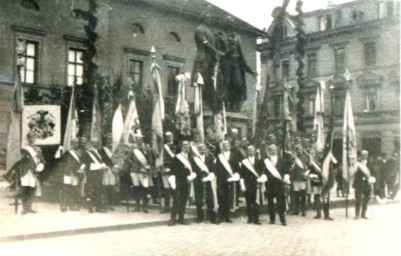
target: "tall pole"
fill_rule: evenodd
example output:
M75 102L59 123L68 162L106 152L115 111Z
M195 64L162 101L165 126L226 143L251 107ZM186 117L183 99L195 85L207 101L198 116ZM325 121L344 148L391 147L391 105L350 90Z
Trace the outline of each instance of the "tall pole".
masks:
M348 218L348 206L349 202L348 198L349 196L350 178L350 162L349 145L350 137L349 139L349 134L347 131L346 142L347 161L347 176L346 187L347 185L346 194L346 218ZM346 80L346 94L348 94L349 88L350 73L349 73L348 69L347 69L344 75L344 76Z
M296 36L297 40L296 51L297 52L296 59L298 63L298 67L296 71L297 76L298 90L297 99L298 97L297 110L297 128L302 134L305 130L304 123L304 91L305 87L304 68L305 67L304 60L305 53L306 35L304 29L305 24L304 23L303 13L302 8L303 2L302 0L298 0L296 4L296 11L298 12L296 25L296 29L297 33Z

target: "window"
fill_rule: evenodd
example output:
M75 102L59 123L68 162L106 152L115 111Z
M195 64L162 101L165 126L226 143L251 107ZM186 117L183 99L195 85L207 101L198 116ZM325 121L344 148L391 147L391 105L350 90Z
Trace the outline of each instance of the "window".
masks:
M279 118L281 117L282 105L282 96L280 95L273 97L273 111L272 111L274 119L275 118Z
M393 16L394 14L394 3L392 1L388 1L387 4L387 15L389 16Z
M386 2L382 1L384 2L379 2L379 18L382 18L386 16Z
M279 68L279 64L275 63L277 64L274 64L273 69L273 81L277 81L279 78L278 72Z
M132 78L135 85L137 85L142 86L143 76L143 62L138 60L130 59L129 62L128 75Z
M285 60L283 61L282 62L282 79L284 79L288 80L289 76L289 66L290 68L289 60Z
M170 96L176 96L178 91L178 83L175 77L181 73L181 69L179 67L169 66L167 68L167 95Z
M306 103L305 114L309 116L313 116L314 114L315 104L315 100L314 96L310 95L306 100L305 105Z
M307 74L311 76L317 74L317 53L309 53L307 56Z
M363 90L364 109L364 111L372 111L376 110L377 104L376 105L377 99L377 92L376 88L367 88Z
M376 64L376 49L374 41L369 43L365 43L364 46L364 55L365 65L368 66L372 66Z
M345 50L344 48L340 48L335 50L335 71L338 72L345 72Z
M319 31L323 31L326 30L326 26L325 17L323 16L319 16Z
M82 85L83 81L83 72L84 74L83 65L83 59L82 59L84 51L77 49L70 48L68 52L68 86Z
M21 82L28 84L35 84L37 81L37 71L38 53L37 55L38 49L38 43L34 42L31 42L27 41L26 43L26 47L24 53L20 56L23 61L24 61L24 65L21 69L20 72L21 78Z
M334 114L337 115L341 115L341 117L344 113L345 97L345 96L346 95L336 95L334 99Z
M331 14L327 14L326 17L326 29L329 30L334 28L334 26L333 15Z

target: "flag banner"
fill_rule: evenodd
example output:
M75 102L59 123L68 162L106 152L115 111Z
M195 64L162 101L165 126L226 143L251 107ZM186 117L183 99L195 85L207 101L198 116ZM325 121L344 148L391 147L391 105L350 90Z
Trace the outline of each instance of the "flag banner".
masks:
M356 133L354 121L353 116L351 101L350 95L348 89L346 93L344 113L343 134L343 146L342 163L343 175L344 179L348 182L352 176L357 166L357 156L356 137Z
M191 127L189 111L189 106L186 100L185 92L186 88L185 89L186 82L188 78L183 74L176 76L176 78L179 84L178 87L178 94L176 107L175 112L177 119L176 126L177 130L179 130L181 135L186 136L190 136L191 134Z
M142 134L140 126L140 122L138 114L135 100L133 96L132 95L130 102L129 108L126 117L122 134L122 142L125 143L130 143L129 138L131 138L135 141L135 134Z
M122 112L121 107L121 103L116 110L113 117L112 124L112 138L113 142L112 153L114 153L118 146L120 142L121 137L123 132L124 124Z
M63 151L66 152L70 150L72 148L71 143L73 140L77 140L78 128L78 116L75 103L75 87L72 91L70 103L69 110L67 118L66 130L65 131L63 143Z
M315 102L314 116L313 125L316 136L315 146L317 151L323 151L324 149L325 144L324 137L324 92L325 84L322 80L319 87L318 85Z
M21 157L21 132L22 112L24 108L24 99L23 90L21 85L21 81L20 72L17 71L14 78L15 82L14 89L11 101L12 101L12 106L10 110L10 115L8 131L7 146L6 171L9 171L13 166Z
M204 142L204 131L203 112L203 105L202 94L203 86L202 88L203 83L203 79L200 73L196 83L195 84L196 88L195 89L194 108L194 112L196 117L196 126L201 138L201 141Z
M163 166L163 122L165 113L164 112L164 102L162 92L162 86L159 72L160 68L154 60L151 70L151 73L153 78L155 90L157 94L156 97L156 105L155 103L152 119L152 148L156 155L155 164L156 168Z
M22 145L27 145L27 134L33 131L36 135L35 145L60 145L61 141L61 111L59 105L25 105L22 116Z

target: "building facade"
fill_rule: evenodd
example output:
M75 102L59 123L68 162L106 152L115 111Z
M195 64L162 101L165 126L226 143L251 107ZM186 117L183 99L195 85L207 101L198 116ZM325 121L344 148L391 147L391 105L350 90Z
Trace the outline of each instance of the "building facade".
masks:
M399 151L400 135L400 48L400 5L399 1L358 0L338 5L332 5L326 8L310 12L304 14L305 30L307 34L306 52L304 60L306 85L304 99L304 104L307 133L312 134L314 130L312 126L315 100L317 87L322 79L326 83L325 98L326 115L330 115L330 97L334 95L335 103L334 111L336 118L335 126L334 149L337 156L341 155L342 120L344 107L345 91L347 87L347 82L344 77L344 72L348 69L351 75L349 85L357 134L357 149L366 149L376 156L381 152L390 153L394 151ZM295 17L288 15L284 22L283 36L278 44L277 53L273 61L268 60L270 45L268 40L264 40L259 46L262 57L262 83L267 85L264 91L268 106L269 121L273 124L278 124L282 121L283 84L285 80L297 90L296 71L298 65L296 61ZM334 94L330 92L330 87L334 90Z
M151 47L154 46L156 50L156 60L160 67L164 95L173 95L177 93L175 74L191 72L196 53L194 34L195 30L201 23L202 14L210 13L212 18L212 30L223 32L227 24L227 18L230 14L202 0L97 0L97 9L96 16L98 20L96 31L100 38L96 43L97 53L96 62L99 66L98 72L101 76L113 78L120 74L122 78L132 77L135 82L147 87L152 85L150 66L152 62ZM40 88L41 92L48 90L50 85L67 86L82 84L84 66L81 57L86 48L83 43L86 39L84 27L88 22L74 12L74 9L88 10L88 0L69 0L65 1L43 0L29 1L1 0L0 17L0 83L0 147L4 156L7 136L7 121L16 68L15 42L18 38L27 41L27 49L23 55L26 65L21 73L24 90L33 87ZM240 36L245 57L250 66L255 70L256 60L256 39L262 32L234 16L235 25ZM191 102L193 98L193 89L187 87L187 100ZM249 85L254 83L251 77L247 77ZM253 90L249 88L248 96L254 94Z

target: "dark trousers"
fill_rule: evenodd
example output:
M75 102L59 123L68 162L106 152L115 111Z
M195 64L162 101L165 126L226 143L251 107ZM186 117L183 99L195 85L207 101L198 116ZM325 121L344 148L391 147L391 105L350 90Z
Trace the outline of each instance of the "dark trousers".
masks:
M259 222L259 206L256 201L257 195L258 192L256 188L250 188L245 191L245 197L246 201L247 209L248 222L252 222L255 223Z
M62 194L61 199L61 210L67 210L67 206L68 207L71 209L76 209L79 207L80 201L80 186L74 186L67 184L63 184Z
M96 210L100 210L104 207L103 202L103 194L104 196L102 183L103 173L102 171L91 171L87 172L87 182L85 188L86 192L87 190L86 197L88 209L91 213L92 212L94 207Z
M368 205L370 198L371 191L366 189L366 190L359 189L355 189L355 213L359 218L360 212L362 217L366 217L366 213ZM361 209L362 207L362 211L361 213Z
M315 215L320 217L321 216L322 204L321 199L321 195L319 194L315 194L314 196L314 200L315 208L317 215Z
M134 199L136 205L135 206L137 210L140 209L141 203L141 199L143 208L147 208L148 206L149 199L148 198L148 189L150 188L146 188L142 186L134 186L132 190Z
M22 193L21 198L22 196L22 202L23 208L24 210L28 210L32 208L33 199L35 194L35 188L33 187L23 186L22 189Z
M219 213L221 220L229 220L230 218L230 204L232 197L231 199L230 191L232 190L233 184L229 182L222 182L219 184L218 191Z
M273 192L268 192L267 194L268 208L270 220L272 222L276 221L275 220L275 215L276 211L278 212L280 219L281 222L285 222L285 217L286 201L286 197L285 195L280 193L276 194ZM276 198L277 205L274 204L274 198Z
M104 186L104 201L105 205L109 206L113 206L115 205L116 197L116 189L114 185L107 185L109 186Z
M198 220L204 220L205 218L203 209L203 205L205 202L207 209L207 216L211 222L216 221L216 214L213 210L214 206L213 193L212 189L211 184L210 182L204 182L198 181L200 182L194 182L195 194L195 200L197 215Z
M178 213L178 219L180 220L184 220L185 209L189 194L189 186L190 185L186 184L185 185L179 186L174 190L173 191L173 206L171 212L171 220L176 220L177 215Z
M294 207L295 207L294 211L297 215L300 211L304 214L306 213L306 190L302 190L298 191L294 191L293 193L294 201Z

